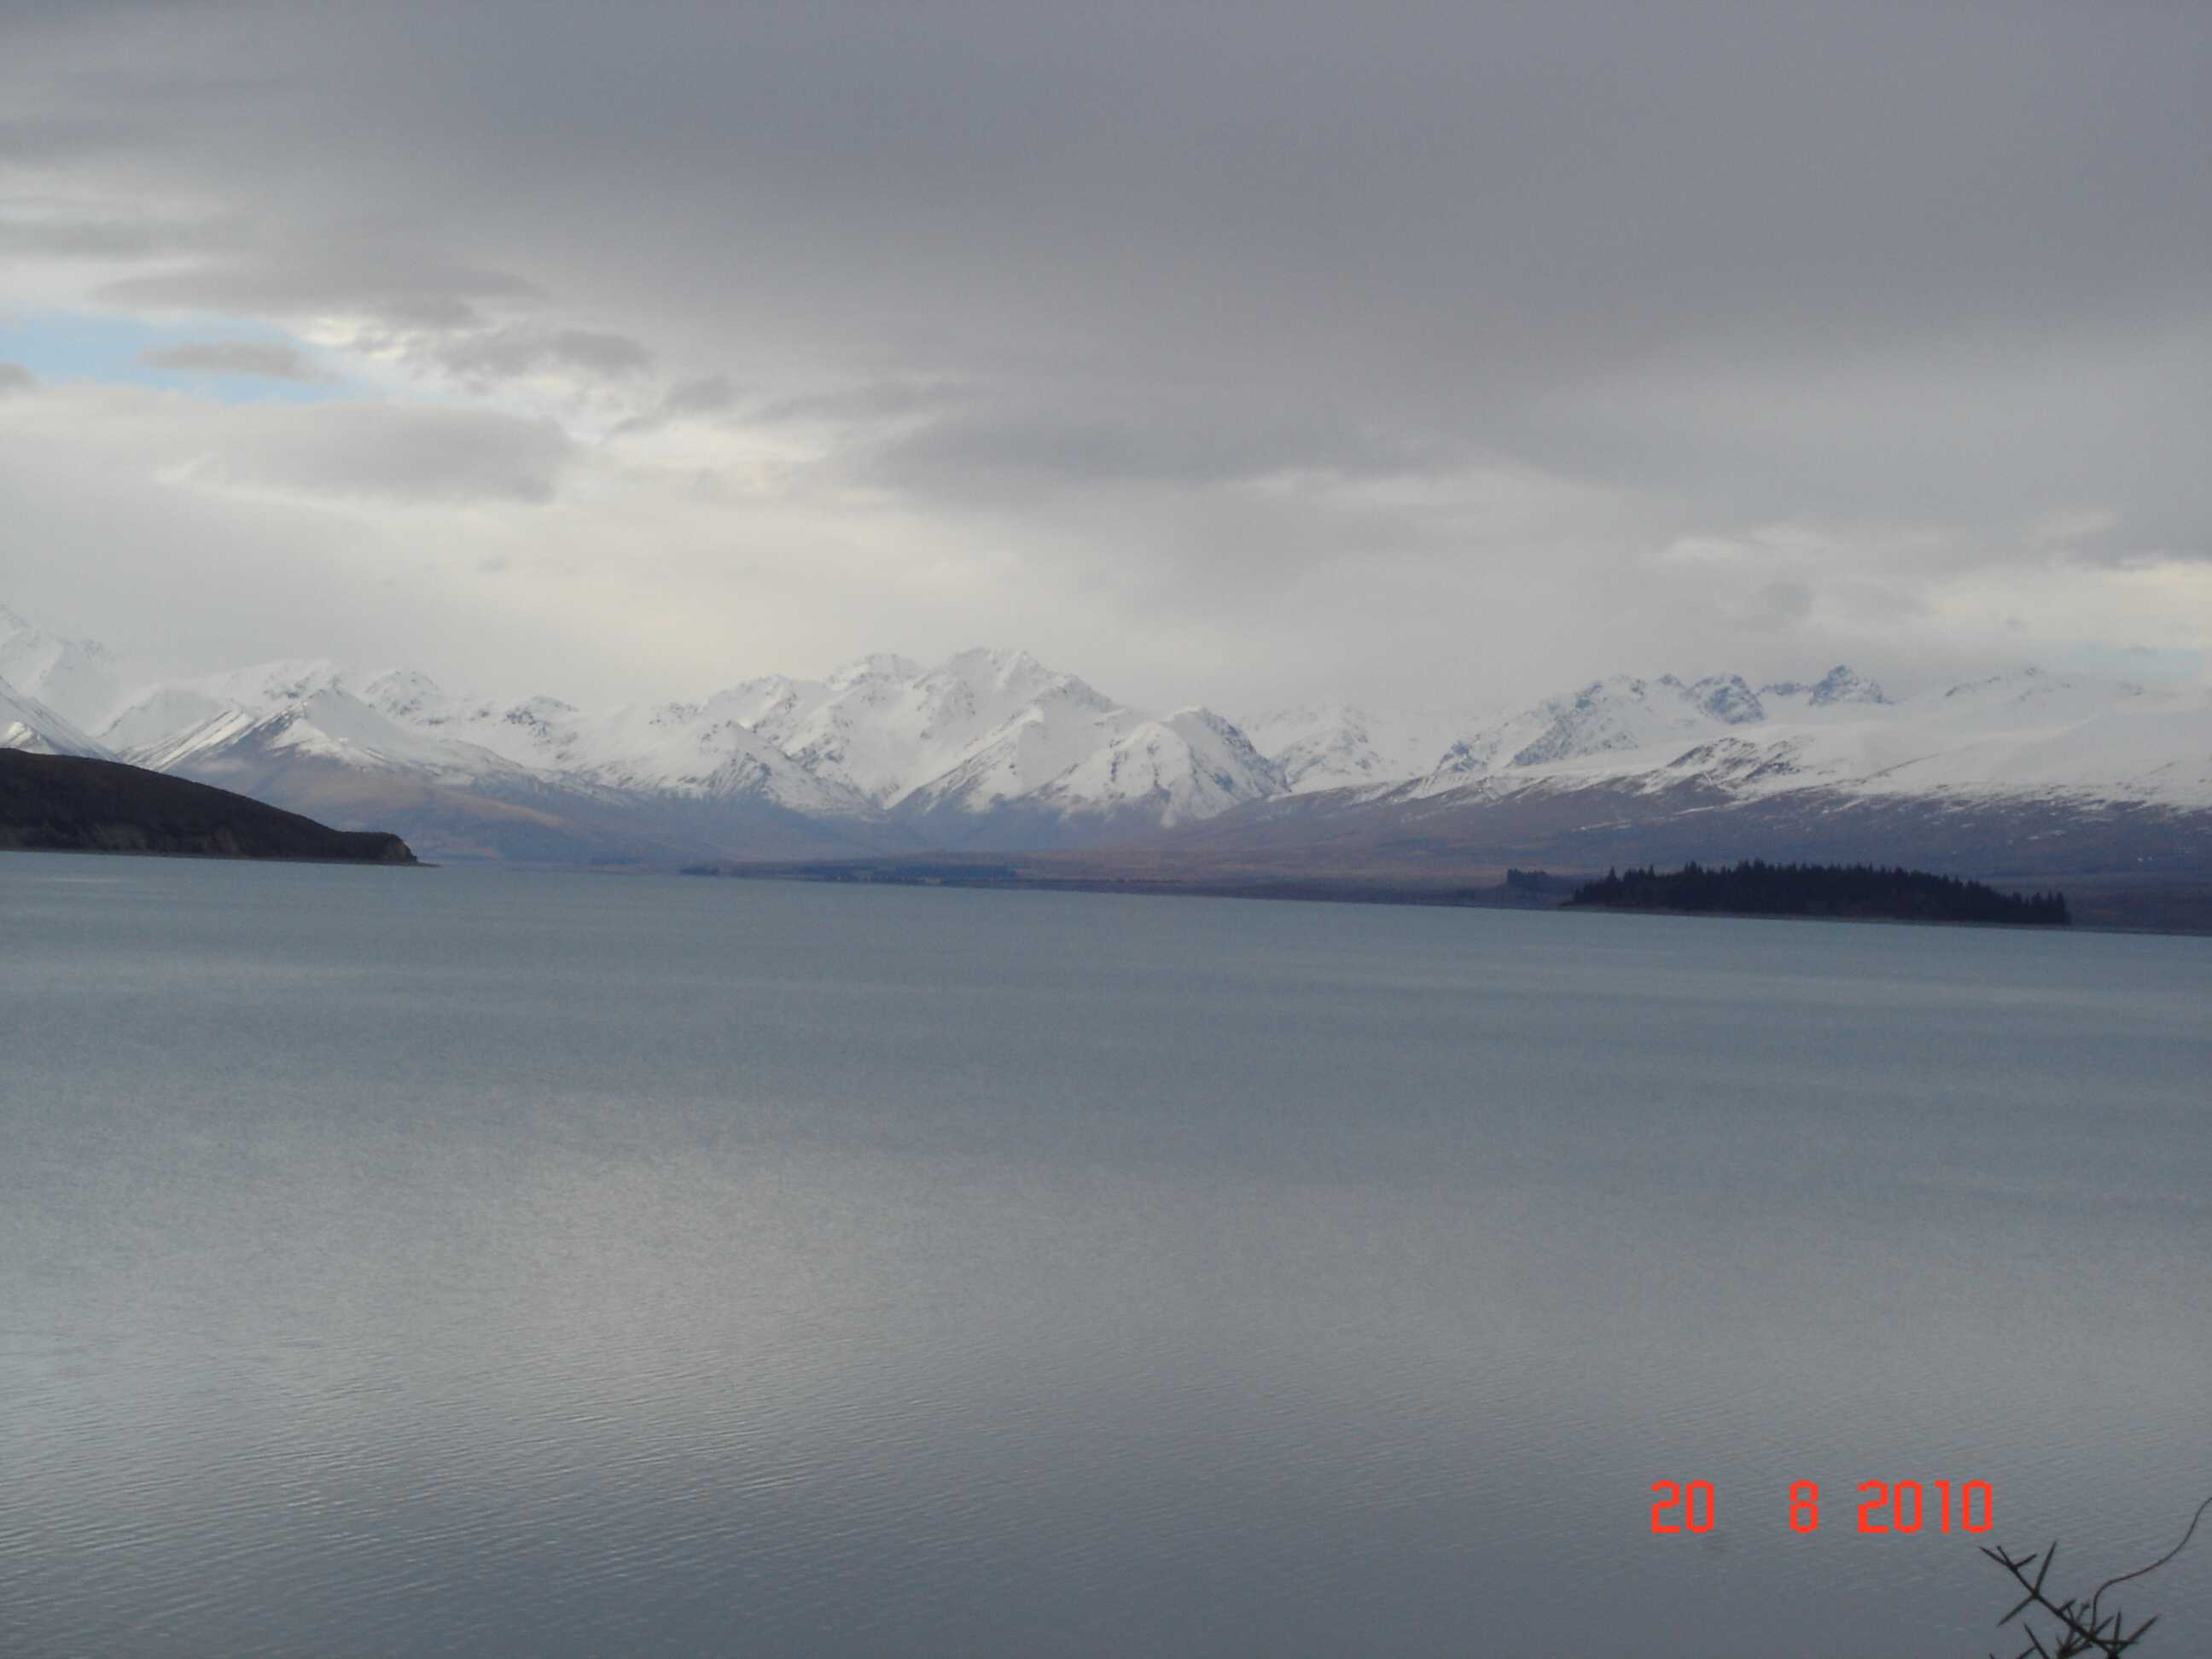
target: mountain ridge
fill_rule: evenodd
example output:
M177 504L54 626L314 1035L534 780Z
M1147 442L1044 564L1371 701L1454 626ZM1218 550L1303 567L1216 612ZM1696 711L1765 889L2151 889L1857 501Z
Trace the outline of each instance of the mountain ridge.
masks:
M0 607L0 746L120 757L347 822L383 814L433 855L629 862L1146 845L1277 848L1290 836L1324 847L1358 836L1413 843L1448 821L1453 845L1527 838L1514 826L1598 809L1653 830L1702 813L1707 823L1890 818L1932 834L1924 808L2046 817L2063 838L2112 807L2144 808L2137 823L2212 810L2212 695L2201 687L2160 690L2031 669L1960 681L1899 699L1843 664L1809 681L1613 675L1520 708L1388 712L1328 701L1238 720L1195 705L1161 714L1128 705L1020 650L969 649L929 665L890 653L857 658L820 681L761 674L695 700L584 709L550 696L505 700L454 691L404 665L362 674L310 656L176 680L138 676L96 641L62 640Z

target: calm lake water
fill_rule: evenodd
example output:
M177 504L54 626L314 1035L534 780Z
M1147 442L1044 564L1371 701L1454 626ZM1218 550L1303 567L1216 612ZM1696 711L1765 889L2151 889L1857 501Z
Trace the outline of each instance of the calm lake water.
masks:
M2077 1589L2164 1550L2212 1479L2212 940L2179 939L0 854L0 1651L36 1654L1437 1654L1910 1656L1986 1653L2008 1583L1974 1545L2064 1540L2060 1576ZM1875 1479L1990 1482L1995 1533L1859 1535L1856 1487ZM2166 1617L2147 1656L2212 1652L2212 1544L2125 1598ZM1710 1480L1712 1530L1654 1537L1650 1485ZM1789 1529L1789 1486L1820 1483L1821 1529Z

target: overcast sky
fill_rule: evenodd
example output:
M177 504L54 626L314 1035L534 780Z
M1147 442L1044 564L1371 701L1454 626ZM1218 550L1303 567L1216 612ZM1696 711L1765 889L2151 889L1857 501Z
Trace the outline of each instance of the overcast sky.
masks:
M2027 660L2154 678L2201 677L2212 633L2212 7L2199 0L1297 3L1295 0L824 0L684 6L488 0L325 6L0 0L0 601L179 670L309 653L584 699L695 695L758 672L820 673L860 652L1021 645L1129 700L1253 706L1330 690L1377 702L1510 700L1610 672L1807 675L1841 659L1899 682Z

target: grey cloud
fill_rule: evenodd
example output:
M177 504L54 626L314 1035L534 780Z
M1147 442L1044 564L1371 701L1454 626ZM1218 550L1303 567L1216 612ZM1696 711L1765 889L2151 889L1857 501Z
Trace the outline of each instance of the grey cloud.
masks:
M36 162L76 155L116 140L121 131L115 123L82 118L30 118L0 120L0 158L20 162Z
M1034 7L939 1L905 8L655 8L647 21L586 9L476 5L441 18L438 53L421 52L421 10L394 3L254 21L253 56L294 72L294 98L180 124L196 167L223 167L291 212L324 212L333 192L530 242L544 268L689 317L916 357L1091 351L1143 374L1229 377L1253 392L1419 402L1478 417L1665 343L1766 337L1848 351L1868 338L1908 342L1962 325L2047 325L2103 308L2199 303L2208 240L2197 161L2212 140L2198 88L2206 26L2186 8L2130 9L2125 26L2057 3L1773 9L1748 22L1736 4L1402 5L1379 19L1321 3Z
M1395 476L1443 468L1455 458L1433 440L1324 416L1262 416L1224 408L1210 416L1197 411L1160 408L1115 414L1017 407L951 416L883 445L874 459L870 475L934 491L979 489L993 495L1006 485L1162 483L1194 486L1237 482L1296 470L1346 475Z
M574 449L557 424L476 409L337 403L311 407L233 413L219 451L194 468L194 476L208 483L269 487L314 494L422 502L505 500L537 504L551 501Z
M301 384L325 381L331 377L296 347L279 343L252 342L208 342L150 349L142 354L142 361L150 367L178 373L261 378Z
M163 308L279 316L358 310L394 327L448 330L483 326L483 301L529 301L539 295L538 286L517 276L460 263L434 252L414 256L371 242L244 257L124 278L106 284L101 296L111 302Z
M19 363L0 361L0 397L34 390L39 383L36 376L28 369Z
M1814 611L1814 593L1811 585L1800 580L1781 580L1762 584L1739 611L1740 619L1746 627L1763 633L1796 628L1808 619Z
M0 122L0 155L21 161L117 158L134 151L157 150L172 139L174 118L194 105L220 100L234 106L270 90L272 81L236 72L246 55L217 41L221 24L244 22L232 0L9 0L0 10L8 58L28 70L9 91L9 118ZM137 52L102 50L149 22L168 35L152 50ZM176 21L191 16L199 27L189 32L176 31Z
M11 27L33 32L42 27L82 24L88 19L124 18L134 14L207 14L235 8L237 0L9 0L5 16Z
M236 220L181 220L147 215L18 215L0 219L0 254L17 258L84 258L106 260L133 260L233 246L246 240L246 228Z
M947 380L890 380L838 389L774 398L752 412L755 419L773 422L826 422L865 423L896 420L939 410L968 399L973 394L960 382Z
M448 373L467 381L485 384L552 369L578 371L599 378L617 379L641 374L652 366L652 354L640 343L622 334L580 329L510 325L441 340L429 349L428 356Z
M732 408L738 395L734 382L726 375L718 374L690 379L671 386L660 406L671 414L694 415L719 412Z
M618 434L632 434L657 430L673 420L726 412L736 405L738 394L735 384L727 375L717 374L694 378L674 384L650 410L620 422L613 430Z

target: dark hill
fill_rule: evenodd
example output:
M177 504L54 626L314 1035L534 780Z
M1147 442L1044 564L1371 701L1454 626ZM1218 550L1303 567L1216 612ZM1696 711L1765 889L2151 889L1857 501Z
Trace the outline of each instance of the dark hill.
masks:
M0 750L0 848L198 854L220 857L414 864L414 855L399 836L380 831L342 831L227 790L117 763Z

